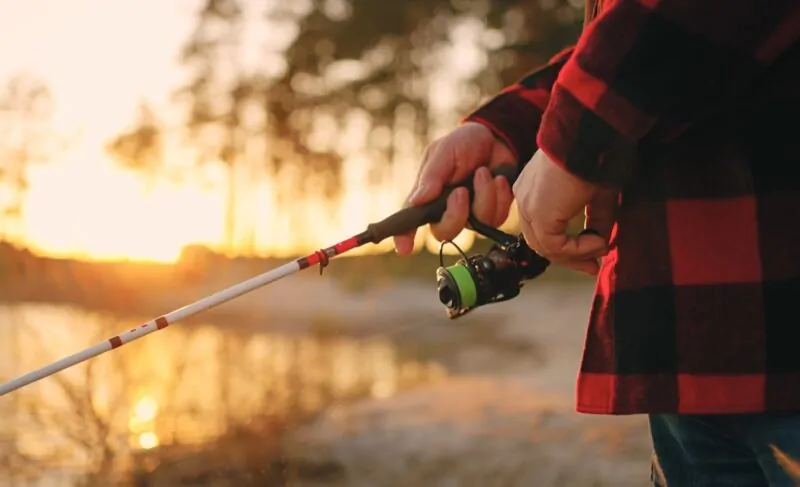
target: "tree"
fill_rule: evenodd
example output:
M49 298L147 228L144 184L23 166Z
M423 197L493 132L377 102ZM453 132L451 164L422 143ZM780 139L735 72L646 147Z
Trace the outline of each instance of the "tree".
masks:
M352 155L354 151L368 152L376 162L372 170L378 173L394 159L392 144L383 144L383 150L375 150L374 137L368 137L367 143L351 148L342 147L349 144L335 143L338 134L346 133L349 121L359 116L368 119L372 130L394 132L398 118L415 118L417 135L427 133L427 92L426 52L447 34L439 29L424 30L425 23L432 22L447 5L416 1L376 2L357 0L332 2L318 0L311 3L311 10L303 11L277 8L270 13L271 22L290 22L297 25L298 34L283 54L287 68L268 88L266 111L271 123L266 135L272 140L291 141L291 146L275 158L278 169L289 163L302 164L304 170L326 173L330 185L336 185L343 158ZM321 116L330 119L331 142L326 145L315 144L312 135L314 124Z
M231 170L225 231L230 245L235 228L235 168L248 161L248 146L257 138L264 149L258 156L268 175L278 180L277 204L310 196L337 199L345 161L355 156L370 161L364 169L367 184L392 181L398 161L408 165L443 128L450 127L485 96L514 81L575 39L580 29L582 8L575 0L551 0L536 2L517 0L455 0L448 2L405 0L378 2L371 0L310 0L306 2L268 2L264 27L274 34L258 52L265 52L261 63L247 71L239 59L238 25L255 14L241 7L252 4L235 0L205 0L194 32L184 48L183 62L191 71L191 81L181 92L187 102L190 142L200 151L200 160L222 160ZM455 32L467 24L481 58L470 74L451 75ZM443 90L438 79L450 73L444 92L454 101L444 106L437 98ZM245 114L259 105L262 115L248 122Z
M534 2L515 0L465 0L449 2L432 2L421 0L399 0L391 2L375 2L371 0L314 0L306 10L287 4L270 12L270 21L296 24L298 33L284 53L286 70L268 86L266 111L271 124L266 136L273 141L291 141L291 151L277 158L277 164L307 160L314 153L313 122L323 116L333 117L335 128L344 131L348 120L355 112L369 118L372 134L387 133L414 143L417 153L430 141L437 126L449 126L459 117L476 105L483 95L494 92L520 78L526 71L545 62L551 55L576 39L581 27L582 7L577 1L557 0ZM483 65L469 79L453 80L450 90L456 93L457 103L444 113L433 110L433 80L442 74L444 57L452 46L454 29L468 22L481 24L484 37L494 34L495 42L480 42L484 53ZM375 162L372 172L386 176L386 168L396 161L397 143L379 143L380 137L370 137L369 143L359 149L368 153ZM329 146L322 149L339 157L326 167L309 168L335 173L341 168L341 158L350 155Z
M391 2L376 2L369 0L318 0L306 3L310 8L302 9L287 3L270 11L270 22L296 24L297 35L283 52L286 69L267 86L266 116L270 123L265 133L269 143L284 150L273 155L272 163L279 170L285 166L301 167L306 173L325 173L330 186L337 187L343 159L363 154L369 162L363 169L368 183L390 183L398 172L394 166L413 164L418 161L425 145L475 107L482 98L517 80L534 67L540 65L556 52L576 40L581 27L582 5L564 0L535 2L516 0L466 0L447 2L430 2L422 0L399 0ZM470 30L481 56L473 71L454 76L448 72L459 59L453 50L458 29ZM341 143L352 119L366 119L367 135L361 143ZM329 144L320 144L314 130L321 120L329 120ZM439 103L442 90L455 102L447 104ZM322 161L324 165L314 164L314 154ZM441 86L443 74L448 79L446 87Z
M58 142L52 128L53 100L49 88L38 78L25 74L20 74L11 77L0 91L0 182L1 194L6 196L0 198L0 232L8 236L12 225L20 223L25 197L28 187L28 168L33 164L45 162L54 155L54 143Z
M152 109L144 102L140 106L138 115L134 126L127 131L115 137L106 147L107 152L124 167L134 170L143 174L149 187L151 187L159 173L163 168L163 137L162 128Z
M243 82L238 61L239 26L242 16L242 10L238 0L205 0L198 16L198 24L184 48L181 57L183 64L191 71L189 84L178 91L178 99L186 102L188 107L187 128L188 141L199 150L198 163L205 164L219 159L228 167L229 179L227 194L225 225L225 238L228 249L233 250L236 227L236 211L237 169L240 163L246 135L242 133L241 112L246 104L250 93L247 83Z
M487 28L501 36L502 41L493 46L487 44L487 63L485 68L475 75L473 80L483 93L494 93L525 75L530 70L545 63L556 52L577 41L582 28L584 0L551 0L535 2L512 0L495 0L489 3L489 9L483 17Z

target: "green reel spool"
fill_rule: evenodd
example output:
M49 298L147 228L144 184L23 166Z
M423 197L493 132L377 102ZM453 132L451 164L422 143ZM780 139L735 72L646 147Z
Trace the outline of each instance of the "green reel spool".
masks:
M461 262L454 265L446 267L439 267L437 270L437 275L439 298L441 302L447 305L448 309L455 310L469 309L475 306L478 300L478 291L474 277L468 266Z
M453 278L459 293L461 305L468 308L474 306L477 301L477 288L473 277L468 268L465 265L457 264L445 268Z
M485 225L471 217L470 226L477 232L496 242L485 255L478 254L469 257L452 241L442 242L439 253L439 266L436 270L438 298L445 307L448 315L451 319L460 317L478 307L488 304L506 301L519 295L521 289L526 281L536 278L548 268L550 262L537 254L526 245L523 235L516 237ZM443 260L443 249L445 244L451 244L457 249L462 258L453 265L445 266Z

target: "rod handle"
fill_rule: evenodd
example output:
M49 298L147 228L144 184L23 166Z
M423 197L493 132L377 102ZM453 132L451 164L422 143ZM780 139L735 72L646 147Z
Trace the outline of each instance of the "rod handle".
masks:
M382 220L368 225L364 235L370 243L377 244L389 237L403 235L424 225L439 222L445 212L447 199L451 192L458 187L466 187L469 192L470 202L474 198L473 173L466 180L455 186L446 187L437 199L423 205L408 207L398 211ZM514 183L518 175L514 165L509 164L498 167L492 171L493 176L504 176L511 186Z

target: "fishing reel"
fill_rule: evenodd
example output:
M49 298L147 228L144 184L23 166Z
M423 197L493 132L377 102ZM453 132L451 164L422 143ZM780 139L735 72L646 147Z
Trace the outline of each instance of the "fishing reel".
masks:
M452 241L442 242L439 253L440 265L436 272L438 294L440 302L445 306L450 319L455 319L478 307L508 300L517 296L526 282L541 275L551 263L528 247L522 235L514 236L479 222L473 217L469 218L470 227L476 232L496 242L486 254L477 254L469 257ZM445 266L443 260L443 248L448 243L456 247L462 257L452 266Z

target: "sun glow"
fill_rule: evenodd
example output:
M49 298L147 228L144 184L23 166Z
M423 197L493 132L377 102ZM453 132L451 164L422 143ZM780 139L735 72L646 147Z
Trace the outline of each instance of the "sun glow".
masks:
M143 449L151 449L159 446L160 440L154 429L154 423L158 413L158 403L153 396L145 395L134 404L131 416L129 420L129 429L134 436L139 447Z
M120 260L124 259L163 262L175 262L184 246L189 243L217 244L220 231L222 201L219 193L199 185L181 185L161 182L147 193L144 182L134 174L116 167L109 161L96 157L84 159L74 159L47 166L32 168L30 190L24 210L24 240L33 250L54 256L101 260Z
M160 441L157 435L153 432L146 432L139 435L138 442L140 447L146 450L155 448L159 446Z
M23 212L22 243L38 253L55 257L91 260L127 260L175 263L186 245L196 244L219 249L224 240L227 176L224 168L212 166L205 174L192 174L193 179L178 183L161 180L149 188L141 177L116 165L103 155L90 153L84 156L74 155L68 159L30 168L30 186ZM293 204L280 207L271 200L271 181L264 180L249 189L257 193L255 199L249 199L248 188L242 188L241 204L237 205L237 218L245 231L236 232L234 244L241 247L248 237L248 230L254 232L254 252L261 255L286 256L317 249L361 231L372 219L379 219L400 207L391 195L375 195L354 183L344 188L344 196L338 204L303 197ZM354 254L391 250L391 239L378 246L369 246ZM425 247L426 232L420 232L419 247Z
M0 57L0 76L29 71L49 84L55 99L54 129L70 143L69 154L61 154L45 165L29 167L29 187L19 228L11 231L4 227L2 237L13 240L44 256L90 260L129 260L174 263L186 245L197 244L220 249L224 240L227 172L217 165L206 174L178 183L160 180L150 189L139 176L114 164L102 147L128 126L140 102L148 100L168 127L179 126L183 112L170 104L172 89L185 83L184 75L175 58L196 22L181 2L76 0L67 3L56 0L31 0L26 2L0 1ZM348 160L342 199L335 204L306 197L279 206L272 195L272 188L287 183L243 173L244 188L237 196L237 229L232 252L286 257L312 251L362 231L369 222L379 220L399 208L413 180L421 148L403 142L397 150L398 167L387 175L387 187L367 189L365 170L373 162L365 155ZM392 251L390 238L384 244L356 249L350 255ZM421 230L417 248L438 252L438 244ZM171 164L190 160L179 150L166 157ZM473 236L465 232L456 242L466 251ZM341 137L355 144L365 138L362 132ZM103 18L102 22L86 22L85 18ZM251 45L260 45L261 39L251 39ZM256 63L264 60L256 49ZM148 36L138 35L146 27Z
M79 154L46 165L30 167L30 186L24 209L21 242L35 252L55 257L102 261L124 260L175 263L185 246L195 244L220 249L223 242L227 181L225 168L212 165L200 174L193 174L193 179L177 183L161 179L149 188L141 177L116 165L104 155L90 153L83 156ZM282 207L276 206L270 197L272 182L265 180L255 185L256 198L239 205L243 223L251 226L255 236L255 252L260 255L287 256L302 252L309 252L361 231L371 221L376 221L399 209L397 187L369 191L356 181L345 184L343 197L332 211L320 212L319 207L334 204L310 200ZM438 253L440 245L424 228L418 232L417 249ZM393 248L391 238L381 244L357 249L349 255L389 251ZM465 252L475 240L472 232L463 232L455 241ZM238 232L234 243L239 246L247 237L247 232ZM459 253L453 246L446 246L443 253L450 255ZM304 226L292 229L298 221Z
M145 396L137 402L134 408L134 417L137 421L142 422L152 421L156 416L158 412L158 402L151 396Z

